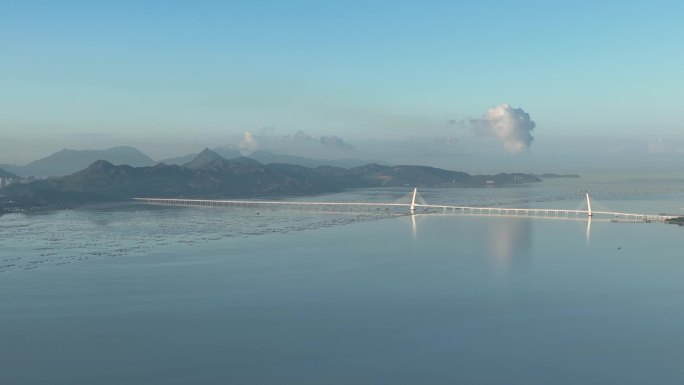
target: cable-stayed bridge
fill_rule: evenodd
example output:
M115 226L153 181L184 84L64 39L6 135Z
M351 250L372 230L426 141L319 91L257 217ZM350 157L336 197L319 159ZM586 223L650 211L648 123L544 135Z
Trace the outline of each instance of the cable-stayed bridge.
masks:
M648 214L592 210L590 195L586 193L586 210L579 210L548 208L516 208L429 204L420 199L416 188L407 202L336 202L302 201L256 200L230 200L208 199L172 198L132 198L140 203L163 205L213 207L232 207L262 210L281 210L364 213L371 212L394 214L425 214L436 213L475 216L537 217L564 219L600 219L624 222L661 222L678 217L678 215L658 214Z

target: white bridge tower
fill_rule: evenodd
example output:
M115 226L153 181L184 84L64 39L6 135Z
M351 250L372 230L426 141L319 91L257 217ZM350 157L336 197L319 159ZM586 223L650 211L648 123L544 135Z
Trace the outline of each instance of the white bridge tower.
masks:
M592 218L593 216L590 199L589 192L587 192L586 195L587 209L587 213L589 218Z

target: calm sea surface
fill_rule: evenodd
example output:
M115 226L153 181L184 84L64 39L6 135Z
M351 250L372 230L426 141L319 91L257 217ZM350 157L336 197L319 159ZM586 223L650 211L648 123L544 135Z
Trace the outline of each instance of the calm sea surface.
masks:
M603 221L569 220L427 215L385 217L368 214L331 214L215 208L159 207L131 203L39 213L0 216L0 384L603 384L683 384L684 372L684 227L654 223L614 223ZM584 191L591 190L595 209L648 213L684 214L684 179L607 177L601 176L505 188L473 189L426 189L420 193L430 203L515 207L581 208ZM408 199L409 188L363 190L306 199L384 201Z

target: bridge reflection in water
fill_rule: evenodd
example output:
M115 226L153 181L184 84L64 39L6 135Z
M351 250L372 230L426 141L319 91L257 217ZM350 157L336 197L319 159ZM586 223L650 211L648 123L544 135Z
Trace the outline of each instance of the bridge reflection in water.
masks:
M289 210L300 211L366 213L371 212L393 214L432 214L436 213L458 215L476 216L531 217L557 219L581 219L608 220L620 222L661 222L678 216L676 215L629 213L625 212L599 211L592 211L591 202L588 192L586 196L586 210L579 210L544 208L516 208L467 206L417 203L417 189L414 189L410 202L341 202L254 200L221 200L177 198L132 198L136 201L149 204L210 207L232 207L263 210Z

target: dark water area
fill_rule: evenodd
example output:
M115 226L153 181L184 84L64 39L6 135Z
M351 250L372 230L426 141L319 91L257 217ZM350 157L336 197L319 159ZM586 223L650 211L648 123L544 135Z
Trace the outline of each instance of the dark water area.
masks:
M105 209L101 207L33 215L11 214L0 219L0 327L0 384L455 384L679 384L684 382L684 301L684 230L679 226L651 223L431 215L388 217L343 214L259 213L227 209L150 208L132 205ZM571 185L564 181L530 189L457 191L460 197L540 207L577 204ZM660 191L613 195L593 186L602 204L646 210L680 210L684 189L677 183ZM449 200L448 191L428 190L424 198ZM384 192L364 191L345 196L378 196Z

